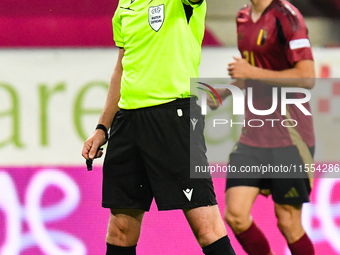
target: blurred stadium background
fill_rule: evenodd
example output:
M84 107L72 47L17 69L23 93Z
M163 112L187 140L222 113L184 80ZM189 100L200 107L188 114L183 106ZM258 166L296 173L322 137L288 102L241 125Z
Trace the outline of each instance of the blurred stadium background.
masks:
M87 172L81 153L82 143L93 131L104 103L109 80L117 57L117 51L112 40L111 18L117 5L118 0L62 0L58 1L44 0L1 0L0 8L0 255L31 255L50 254L89 255L104 254L106 226L109 212L101 207L101 160L97 160L93 172ZM312 104L317 140L316 163L340 164L340 110L340 70L340 0L292 0L305 17L314 51L317 76L322 79L312 93ZM233 55L239 55L236 46L236 34L235 15L248 0L208 0L208 8L200 71L202 77L227 77L226 67ZM312 202L304 207L304 225L316 246L317 254L340 254L340 181L336 178L317 178L314 183ZM153 204L151 212L146 215L138 250L140 255L181 255L202 254L181 212L158 212ZM286 255L290 254L277 228L271 198L259 197L253 210L253 215L268 237L277 255ZM238 135L236 131L230 130L222 137L215 137L207 126L207 140L209 147L209 157L213 162L215 154L228 154ZM222 213L224 208L224 179L213 180ZM229 230L233 244L240 255L245 254ZM217 113L208 112L207 118Z

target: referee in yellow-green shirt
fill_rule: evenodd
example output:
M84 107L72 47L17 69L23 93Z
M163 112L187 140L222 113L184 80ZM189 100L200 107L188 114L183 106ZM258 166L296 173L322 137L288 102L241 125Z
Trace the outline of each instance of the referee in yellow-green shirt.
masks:
M118 60L112 76L105 106L94 134L84 143L82 155L88 160L102 156L102 151L97 149L109 140L103 168L103 191L102 206L111 210L107 236L107 255L135 255L144 213L149 210L153 197L159 210L167 210L182 209L191 228L199 244L203 249L204 254L215 255L235 254L230 242L218 208L211 178L190 179L190 165L208 166L203 130L204 122L200 108L196 103L196 98L190 96L190 78L198 77L198 73L206 10L205 0L120 0L113 19L114 40L119 50ZM107 131L110 127L109 137Z

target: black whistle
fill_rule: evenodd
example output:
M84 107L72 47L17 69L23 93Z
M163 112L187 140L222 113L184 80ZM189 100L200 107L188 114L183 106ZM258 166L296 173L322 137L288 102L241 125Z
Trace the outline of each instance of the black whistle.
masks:
M91 159L87 159L86 161L87 171L92 171L92 166L93 160Z
M86 160L87 171L92 171L92 168L93 160L89 158L89 159ZM98 148L97 153L99 150L103 150L103 148L99 147L101 148Z

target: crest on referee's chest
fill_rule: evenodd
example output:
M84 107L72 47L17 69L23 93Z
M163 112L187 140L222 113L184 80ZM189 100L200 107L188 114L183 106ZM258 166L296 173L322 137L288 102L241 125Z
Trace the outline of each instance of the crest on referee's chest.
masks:
M154 31L158 32L162 26L164 22L164 4L161 4L161 5L153 7L149 7L148 20L149 18L149 24Z

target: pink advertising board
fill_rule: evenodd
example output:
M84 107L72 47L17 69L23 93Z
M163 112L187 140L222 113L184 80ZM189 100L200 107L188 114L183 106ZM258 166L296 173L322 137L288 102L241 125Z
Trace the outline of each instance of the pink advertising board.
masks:
M105 253L105 237L109 211L101 207L101 168L96 166L92 172L87 172L84 166L72 167L53 166L49 167L0 167L0 255L76 254L75 255L87 254L92 255ZM340 180L328 178L315 179L311 203L306 205L304 209L304 224L316 248L316 254L340 254ZM170 255L177 254L182 255L203 254L197 244L181 211L163 212L158 212L154 203L150 211L145 216L140 240L137 250L139 255ZM267 236L276 255L285 255L289 254L284 240L276 227L272 198L259 197L253 209L252 214ZM225 179L213 179L221 213L224 209L224 195ZM245 254L233 235L230 229L228 229L232 243L238 255Z

